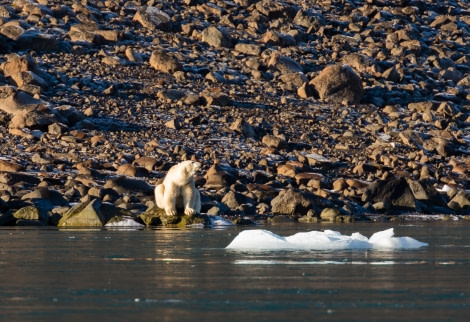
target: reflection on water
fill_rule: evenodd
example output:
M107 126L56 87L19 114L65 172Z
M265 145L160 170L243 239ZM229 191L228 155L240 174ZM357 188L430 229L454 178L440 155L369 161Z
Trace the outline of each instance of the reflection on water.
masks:
M347 235L357 231L366 236L394 226L396 236L409 236L428 243L428 247L410 250L377 251L373 250L293 251L265 252L229 251L225 248L243 228L232 227L224 230L193 229L189 230L144 230L132 231L108 230L0 229L0 307L3 320L70 321L87 319L104 321L129 320L256 320L275 321L324 319L363 320L409 319L438 320L458 319L470 312L470 279L468 275L470 236L470 223L450 223L407 225L364 224L342 225L295 225L284 227L271 226L267 228L277 234L288 236L300 231L332 229Z

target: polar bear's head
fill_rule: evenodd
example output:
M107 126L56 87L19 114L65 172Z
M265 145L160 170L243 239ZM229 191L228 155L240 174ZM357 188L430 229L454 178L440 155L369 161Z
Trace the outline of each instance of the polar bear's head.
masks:
M185 174L186 172L187 177L192 176L201 168L201 163L196 161L184 161L180 163L180 166L183 167Z

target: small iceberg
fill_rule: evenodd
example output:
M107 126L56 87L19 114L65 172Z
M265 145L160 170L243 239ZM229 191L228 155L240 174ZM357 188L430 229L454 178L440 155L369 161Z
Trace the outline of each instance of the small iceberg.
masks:
M285 237L275 234L267 230L258 229L254 230L247 230L240 232L226 248L236 250L332 250L355 249L412 249L429 245L419 241L410 237L394 237L394 229L392 228L386 230L374 233L369 239L357 232L348 236L332 230L303 232L297 233L291 236Z

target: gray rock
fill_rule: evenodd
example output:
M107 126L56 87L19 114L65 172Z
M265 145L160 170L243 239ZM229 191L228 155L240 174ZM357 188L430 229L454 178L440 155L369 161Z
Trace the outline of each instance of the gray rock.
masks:
M210 26L206 28L202 31L202 41L218 49L223 48L229 48L233 47L232 40L231 36L226 30L221 27Z
M273 213L286 215L291 216L305 216L312 207L311 201L307 198L300 192L295 191L292 189L287 189L282 191L271 201L272 211Z
M222 198L221 202L225 204L227 206L232 210L240 210L244 211L245 214L254 213L255 208L254 207L254 201L240 193L232 191L230 191Z
M161 30L170 31L172 27L171 19L169 15L156 7L148 7L142 7L138 9L133 18L133 20L138 22L144 27L151 30L159 29Z

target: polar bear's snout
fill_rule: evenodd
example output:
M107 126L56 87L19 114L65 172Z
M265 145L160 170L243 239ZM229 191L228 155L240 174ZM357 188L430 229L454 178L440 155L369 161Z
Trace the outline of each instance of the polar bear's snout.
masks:
M194 170L195 172L200 170L202 166L200 162L194 161L192 161Z

